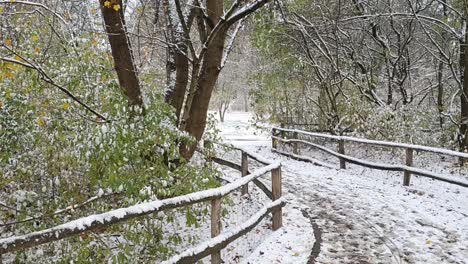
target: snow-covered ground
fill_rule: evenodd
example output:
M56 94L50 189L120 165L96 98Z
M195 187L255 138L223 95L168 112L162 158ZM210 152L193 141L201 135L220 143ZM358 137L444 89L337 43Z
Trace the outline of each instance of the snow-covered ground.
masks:
M346 170L331 169L289 159L271 152L268 131L262 132L250 126L250 115L246 113L227 113L225 122L220 125L222 137L233 144L247 148L270 160L283 161L283 194L287 199L288 204L285 210L285 228L269 234L250 256L245 256L244 263L468 263L468 189L424 178L413 177L411 186L403 187L401 183L403 177L399 174L373 170L357 166L351 166ZM431 167L445 167L451 164L435 158L428 160ZM437 172L453 171L453 168L444 168Z
M250 113L227 113L225 122L218 124L221 136L225 141L259 155L264 159L282 162L283 195L288 204L283 209L283 228L273 232L271 228L271 217L266 217L257 227L222 250L223 263L261 264L341 263L468 263L468 189L420 177L412 177L412 186L402 187L402 173L378 171L351 165L347 170L331 169L293 160L271 152L271 141L268 130L253 126ZM240 196L240 192L234 192L223 199L222 232L237 228L255 214L270 201L256 186L250 184L249 195ZM198 229L186 224L184 211L176 211L172 217L178 220L171 222L154 220L155 224L165 223L163 228L168 235L182 234L186 238L176 248L176 252L181 252L211 238L209 215L201 215ZM453 165L454 161L446 159L441 161L439 156L431 157L420 156L419 166L445 174L449 177L467 177L466 171ZM352 155L369 160L397 163L401 153L379 150L372 152L364 148L354 148ZM302 149L302 154L337 165L337 160L310 149ZM234 150L229 152L219 151L221 157L240 164L240 151ZM240 179L240 173L222 166L223 178L229 181ZM271 186L269 173L259 179L267 186ZM251 172L263 165L251 161L248 166ZM13 255L2 258L5 263L14 262ZM209 264L209 256L202 261ZM169 238L164 238L164 243L170 243ZM208 203L200 207L209 209ZM260 127L269 127L262 123Z
M283 228L275 232L271 232L271 219L267 218L253 231L235 241L222 251L222 257L225 263L248 263L252 264L261 263L307 263L311 251L314 243L314 237L310 222L304 215L302 211L307 208L296 201L296 197L283 186L283 194L286 198L288 203L283 209ZM219 123L220 133L221 137L227 142L239 147L256 150L256 146L262 146L268 141L269 135L269 131L256 128L252 125L250 113L237 112L227 114L224 123ZM252 210L247 207L252 206L258 208L269 199L252 183L249 187L249 196L242 198L250 201L242 206L245 211L241 213L245 218L253 215ZM231 151L227 153L219 153L222 158L230 160L240 164L240 151ZM225 172L225 177L232 179L239 177L239 173L235 171L232 172L222 167ZM270 176L266 175L260 179L267 186L271 186ZM235 219L242 219L242 217L230 213L230 218ZM249 161L249 166L256 163L253 161ZM258 167L263 166L257 163ZM233 195L239 195L238 192ZM252 166L251 171L255 168Z

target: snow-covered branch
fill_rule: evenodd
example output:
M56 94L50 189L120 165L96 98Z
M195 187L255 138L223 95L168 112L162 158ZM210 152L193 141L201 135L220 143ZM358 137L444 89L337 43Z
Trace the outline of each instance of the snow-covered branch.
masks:
M6 57L0 57L0 60L3 61L16 64L37 71L41 79L47 83L59 89L74 101L102 120L107 121L106 117L90 107L90 106L83 102L75 95L66 88L58 84L50 77L48 75L39 65L36 65L32 62L5 46L3 47L7 48L11 52L21 59L21 61L19 60Z
M244 20L243 18L241 21L239 21L236 27L233 32L231 37L225 49L225 51L222 59L220 68L223 69L227 61L229 55L232 51L234 46L235 39L236 39L239 32L242 29Z
M339 22L346 22L356 20L373 18L386 17L396 17L417 18L434 23L444 28L454 35L457 39L461 39L463 36L463 34L456 31L453 27L449 25L445 22L433 17L418 14L406 13L400 13L396 12L394 13L388 13L372 14L349 17L339 20Z
M68 23L66 22L62 16L55 12L47 6L43 4L35 2L23 1L14 1L8 0L10 1L0 1L0 4L8 4L25 5L30 6L39 7L51 13L56 17L63 23L67 25Z

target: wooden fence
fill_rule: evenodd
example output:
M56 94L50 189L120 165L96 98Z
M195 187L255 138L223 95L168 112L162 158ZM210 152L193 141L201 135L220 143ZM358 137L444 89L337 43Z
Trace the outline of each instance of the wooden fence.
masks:
M243 177L236 181L220 187L176 197L144 203L99 214L80 218L64 224L43 230L23 235L0 239L0 263L2 254L9 253L60 240L98 229L102 230L111 225L124 222L131 219L159 212L170 209L174 209L207 201L211 202L211 239L193 248L187 250L165 262L166 263L193 263L211 254L211 263L217 264L221 263L221 249L225 248L228 244L249 232L264 218L272 212L272 226L274 231L282 227L282 208L285 204L282 194L281 163L268 163L252 154L241 151L242 164L240 165L224 160L212 157L212 161L240 170ZM222 198L240 188L247 194L249 181L263 187L259 187L273 200L248 220L234 229L221 233L221 210ZM251 173L248 172L248 156L265 165ZM258 179L266 173L271 173L272 186L271 191Z
M391 171L403 171L403 186L409 186L412 174L421 176L453 184L464 187L468 187L468 181L452 179L446 176L434 173L424 169L417 168L413 166L414 151L428 152L457 157L460 159L468 159L468 154L444 149L411 144L362 139L358 138L343 136L339 136L303 131L299 130L274 127L272 130L272 148L275 152L298 159L315 162L318 165L324 165L324 164L304 156L300 156L298 151L300 145L303 145L312 147L336 157L340 160L340 169L346 169L347 162L375 169ZM345 146L345 142L351 142L384 147L405 149L405 165L399 165L371 162L346 155ZM299 138L299 135L310 137L323 138L334 140L337 144L337 151L332 150L321 145L310 142ZM292 153L281 150L280 145L282 143L292 146Z

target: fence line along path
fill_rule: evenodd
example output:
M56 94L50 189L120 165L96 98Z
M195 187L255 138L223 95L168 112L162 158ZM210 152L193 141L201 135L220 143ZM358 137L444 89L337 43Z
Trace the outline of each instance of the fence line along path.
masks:
M249 232L264 218L271 213L273 230L279 229L282 225L282 208L286 203L282 197L281 166L279 162L270 163L252 153L247 153L241 150L242 164L240 165L212 157L212 160L223 165L229 164L233 167L240 168L243 177L236 181L220 187L176 197L139 204L125 208L121 208L103 213L80 218L54 227L23 235L0 239L0 263L3 254L9 253L60 240L94 230L103 228L135 218L163 211L182 207L208 201L211 202L211 239L193 248L187 250L165 262L166 263L193 263L211 254L211 263L216 264L221 263L221 249L225 248L228 244ZM247 194L250 181L263 187L259 188L273 201L266 205L248 220L234 229L221 232L221 210L222 198L240 188ZM248 173L248 157L265 165L251 173ZM271 173L272 183L271 192L265 185L259 181L260 177L267 173Z
M414 167L413 165L414 151L430 152L450 156L457 157L461 159L468 159L468 154L460 152L444 149L411 144L372 140L343 136L337 136L319 133L310 132L294 129L290 129L274 127L271 134L272 142L272 150L281 154L308 161L307 158L298 155L300 146L303 145L312 147L336 157L340 160L340 169L346 169L346 162L374 169L393 171L403 171L403 186L409 186L412 174L421 176L445 182L464 187L468 187L468 181L455 179L423 169ZM345 142L354 142L369 145L405 149L405 165L400 165L372 162L350 156L345 154ZM316 138L325 138L337 141L337 152L321 145L299 138L300 135ZM281 149L281 144L285 144L292 145L293 153ZM318 165L324 165L329 167L330 165L311 160Z

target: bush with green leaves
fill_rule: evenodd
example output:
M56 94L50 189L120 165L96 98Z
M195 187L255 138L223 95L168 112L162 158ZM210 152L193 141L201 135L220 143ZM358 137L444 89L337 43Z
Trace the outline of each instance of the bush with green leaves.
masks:
M164 102L162 85L156 85L158 72L142 69L141 83L145 94L145 114L128 108L128 103L118 84L111 57L107 45L107 36L88 30L79 31L80 26L70 25L70 29L55 27L56 32L43 24L54 24L54 18L49 16L0 16L0 41L4 48L0 50L0 56L12 58L20 62L38 65L58 85L76 95L79 100L106 117L107 122L98 118L53 85L44 81L43 77L37 70L12 63L0 61L0 238L23 234L57 225L73 219L151 200L176 196L219 186L217 179L218 171L209 164L185 161L179 154L179 147L182 143L193 142L192 137L177 130L173 109ZM164 223L171 219L187 219L187 225L196 226L204 217L206 211L203 205L178 211L144 217L111 227L104 233L90 233L5 256L4 261L15 259L22 263L72 262L85 263L93 261L131 262L135 259L162 259L173 253L175 247L184 240L178 234L165 236ZM83 9L78 13L59 10L69 15L68 22L80 24L80 15L97 12L82 3L76 3L70 9Z

